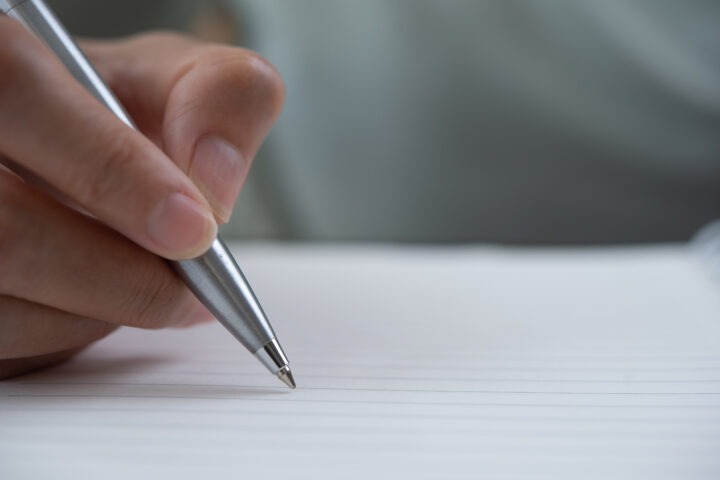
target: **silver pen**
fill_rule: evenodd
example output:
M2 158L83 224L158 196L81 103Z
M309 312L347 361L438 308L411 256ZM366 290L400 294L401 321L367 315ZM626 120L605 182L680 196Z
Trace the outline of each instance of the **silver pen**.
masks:
M219 235L205 254L193 259L170 263L192 291L217 319L272 373L292 389L296 387L287 359L263 310L243 274ZM87 90L131 128L138 129L121 104L104 82L69 34L42 0L0 0L0 9L3 14L18 20L48 46L72 74Z

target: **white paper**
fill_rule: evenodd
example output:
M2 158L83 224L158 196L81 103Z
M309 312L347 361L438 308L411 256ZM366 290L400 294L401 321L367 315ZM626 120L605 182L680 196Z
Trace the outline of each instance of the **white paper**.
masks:
M221 327L213 325L188 330L156 331L122 330L58 368L0 383L0 478L174 478L328 478L651 479L718 479L720 468L720 287L695 256L682 247L587 250L508 250L487 248L311 247L257 246L235 250L291 361L298 388L291 392L267 372Z

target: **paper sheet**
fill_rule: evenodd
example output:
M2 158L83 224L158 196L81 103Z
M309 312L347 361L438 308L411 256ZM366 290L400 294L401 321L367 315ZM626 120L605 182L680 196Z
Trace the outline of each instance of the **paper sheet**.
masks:
M189 478L414 478L720 479L720 287L693 254L681 247L587 250L424 249L255 246L235 250L292 363L299 389L291 392L269 374L221 327L212 325L184 331L121 330L69 362L54 369L0 383L0 478Z

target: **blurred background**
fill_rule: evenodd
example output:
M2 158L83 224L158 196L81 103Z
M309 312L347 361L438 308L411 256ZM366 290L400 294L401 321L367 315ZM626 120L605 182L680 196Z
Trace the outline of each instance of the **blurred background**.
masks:
M585 244L683 241L720 213L720 3L704 0L547 0L248 0L208 1L170 0L106 2L71 0L48 1L75 35L113 38L151 29L173 29L213 40L246 46L260 52L278 68L287 86L286 106L281 118L259 154L225 235L238 238L336 241L483 242L522 244Z

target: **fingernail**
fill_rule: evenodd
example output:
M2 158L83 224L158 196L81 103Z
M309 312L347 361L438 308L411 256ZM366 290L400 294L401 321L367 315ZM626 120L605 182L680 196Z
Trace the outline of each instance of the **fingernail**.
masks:
M209 135L204 137L197 143L189 174L213 208L216 215L224 222L228 222L236 200L248 171L248 163L237 149L230 143L216 136Z
M160 202L150 216L148 227L148 235L174 259L186 259L198 256L206 251L217 234L217 224L209 211L198 203L182 193L172 193Z

